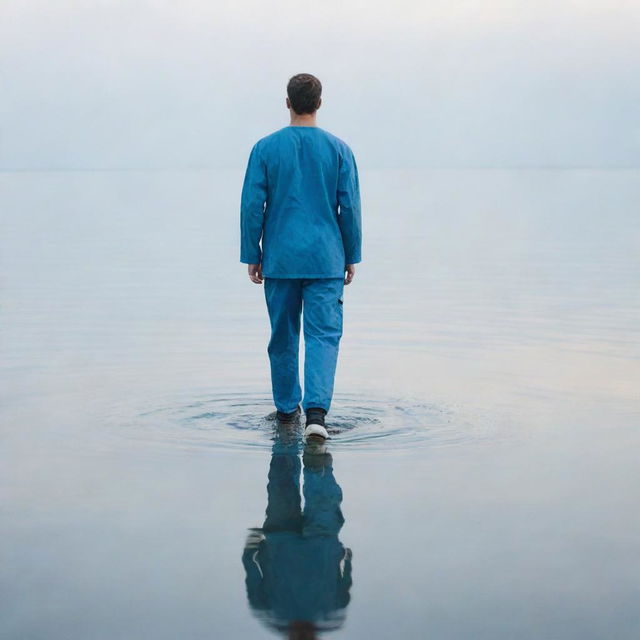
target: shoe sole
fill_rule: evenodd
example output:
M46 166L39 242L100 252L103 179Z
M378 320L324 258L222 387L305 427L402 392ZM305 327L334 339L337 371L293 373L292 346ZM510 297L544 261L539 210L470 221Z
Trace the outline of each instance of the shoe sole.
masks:
M305 429L304 434L305 438L309 438L318 441L324 441L328 439L329 435L325 427L321 425L317 424L309 424Z

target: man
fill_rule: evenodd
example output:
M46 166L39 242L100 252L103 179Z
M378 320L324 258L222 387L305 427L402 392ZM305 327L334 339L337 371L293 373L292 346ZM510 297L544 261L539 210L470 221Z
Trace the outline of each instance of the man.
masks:
M241 262L248 264L248 276L256 285L264 282L266 302L271 326L271 337L268 345L273 395L278 421L294 422L300 412L301 393L298 362L300 320L303 309L305 349L303 410L306 414L305 436L324 440L329 436L324 422L331 403L339 345L343 323L343 288L352 282L355 274L355 264L361 261L361 217L358 171L353 153L347 144L316 124L316 113L321 104L321 82L311 74L297 74L288 81L286 105L290 112L290 124L257 141L250 154L241 196Z

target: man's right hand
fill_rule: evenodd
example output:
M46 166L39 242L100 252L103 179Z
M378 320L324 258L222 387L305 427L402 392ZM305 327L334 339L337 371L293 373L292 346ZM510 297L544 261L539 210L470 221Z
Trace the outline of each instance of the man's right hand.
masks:
M351 283L355 275L355 265L353 264L349 264L351 265L346 265L345 269L346 275L345 274L344 284L347 285Z
M262 284L263 280L262 269L261 264L248 264L248 274L251 281L256 284Z

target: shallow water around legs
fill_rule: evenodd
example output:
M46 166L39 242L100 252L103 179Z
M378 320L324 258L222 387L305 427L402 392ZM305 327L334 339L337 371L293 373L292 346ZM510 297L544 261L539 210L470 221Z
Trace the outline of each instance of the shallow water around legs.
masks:
M344 297L345 323L326 447L304 444L301 423L282 426L273 418L267 354L268 326L263 289L250 283L238 259L237 208L242 172L0 173L2 304L0 311L2 554L0 637L57 640L83 638L256 638L281 637L490 639L636 639L640 634L638 473L640 360L640 177L637 171L363 171L364 259Z
M465 415L462 408L445 406L397 397L384 398L363 394L356 398L336 392L327 425L332 451L386 452L391 453L485 440L494 441L505 434L498 434L494 416ZM123 429L122 434L152 444L196 448L201 447L232 451L253 450L270 450L279 427L271 396L243 393L214 394L210 393L191 398L177 397L168 402L165 397L163 405L126 416L116 412L112 417L114 429ZM290 431L303 431L304 415L291 422Z

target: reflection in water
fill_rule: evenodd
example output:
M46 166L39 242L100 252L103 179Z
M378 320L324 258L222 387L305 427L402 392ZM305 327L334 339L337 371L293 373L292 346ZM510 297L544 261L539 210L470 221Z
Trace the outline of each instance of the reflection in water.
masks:
M345 520L341 511L342 492L333 475L332 456L322 447L304 446L298 434L290 432L281 426L273 445L267 485L268 501L263 527L251 529L243 553L248 601L254 614L269 627L282 633L291 640L310 640L316 637L316 632L337 630L344 622L351 584L351 551L343 546L337 536ZM301 505L300 480L301 465L303 469L304 509ZM302 463L299 455L303 448Z

